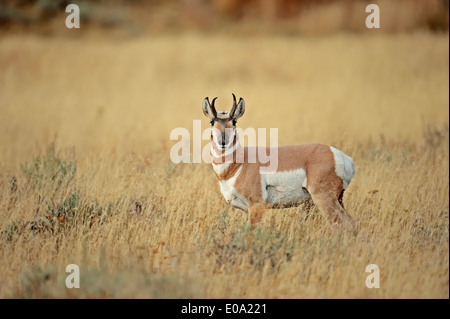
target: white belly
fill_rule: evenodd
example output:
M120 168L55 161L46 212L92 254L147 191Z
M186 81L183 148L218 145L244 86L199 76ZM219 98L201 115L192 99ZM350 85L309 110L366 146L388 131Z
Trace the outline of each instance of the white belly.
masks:
M219 181L220 189L221 192L226 201L236 208L243 209L241 210L247 211L248 209L249 203L247 199L243 197L240 193L236 191L235 187L236 180L240 174L242 170L242 165L234 175L234 176L227 180L223 180Z
M310 195L306 189L307 181L305 169L297 169L291 171L279 172L271 174L261 174L261 181L263 200L270 207L289 207L298 205L310 198Z

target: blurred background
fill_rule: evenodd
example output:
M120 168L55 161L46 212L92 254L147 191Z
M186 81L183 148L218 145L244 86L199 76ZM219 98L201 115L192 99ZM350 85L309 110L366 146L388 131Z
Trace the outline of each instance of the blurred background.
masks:
M345 138L349 144L366 143L367 138L416 142L428 124L442 128L448 121L448 96L447 85L449 8L449 0L388 0L374 1L380 8L380 29L367 29L365 22L367 15L366 6L373 1L345 0L210 0L127 0L73 0L0 0L0 111L3 115L6 145L21 147L11 153L22 152L29 143L28 136L32 136L38 145L49 143L56 135L68 145L95 150L123 144L127 148L136 149L139 145L130 145L130 141L146 143L157 141L166 144L171 130L176 127L192 128L192 119L202 118L199 103L206 96L219 96L218 108L229 109L232 92L246 99L249 107L240 124L255 127L280 127L280 144L318 142L339 144ZM72 2L80 5L80 29L66 29L66 6ZM301 110L302 116L287 118L292 110ZM280 116L272 117L275 104ZM314 123L320 113L322 121Z
M282 32L306 34L321 34L339 31L358 32L368 32L363 22L367 15L364 10L366 5L370 3L378 4L382 9L382 32L406 32L422 29L438 32L447 31L449 23L449 0L384 0L378 1L344 0L197 0L78 0L1 0L0 5L0 26L3 32L18 30L25 30L50 34L66 31L58 27L66 6L71 3L79 4L83 30L90 28L100 28L104 30L120 29L130 36L148 32L171 31L183 30L189 28L213 31L238 28L240 32Z

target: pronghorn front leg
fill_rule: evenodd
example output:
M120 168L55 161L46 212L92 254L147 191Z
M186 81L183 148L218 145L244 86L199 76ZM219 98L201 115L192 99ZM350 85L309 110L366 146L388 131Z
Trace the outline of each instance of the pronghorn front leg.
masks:
M254 230L256 227L256 223L258 223L261 219L265 210L265 205L261 203L253 203L255 204L251 204L248 210L248 222L249 222L251 226L251 230Z

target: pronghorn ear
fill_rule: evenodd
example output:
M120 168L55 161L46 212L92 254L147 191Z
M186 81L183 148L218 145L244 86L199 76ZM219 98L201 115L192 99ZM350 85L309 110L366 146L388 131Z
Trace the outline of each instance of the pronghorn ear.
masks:
M210 104L207 96L203 101L202 106L203 112L205 115L207 117L211 120L215 119L217 115L217 113L214 106L214 102L215 98L213 101L213 105Z
M242 116L244 114L245 110L245 103L244 99L240 98L239 103L238 103L235 111L233 115L232 116L233 119L236 120Z

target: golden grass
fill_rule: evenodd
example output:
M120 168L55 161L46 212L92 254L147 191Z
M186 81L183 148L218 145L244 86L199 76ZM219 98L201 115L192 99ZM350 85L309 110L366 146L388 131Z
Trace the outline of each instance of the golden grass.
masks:
M96 36L79 39L6 36L0 39L0 281L0 297L18 297L285 298L449 298L449 154L448 143L449 91L448 36L424 33L392 35L341 35L313 38L274 36L237 37L225 34L210 36L190 33L113 41ZM348 233L329 227L315 208L308 211L303 207L266 212L250 243L246 217L229 208L222 198L211 167L205 164L173 164L169 158L171 130L178 127L192 128L192 119L202 119L203 129L208 126L200 108L204 96L219 96L218 108L229 109L232 92L246 99L247 110L240 127L278 127L280 145L316 142L334 145L353 157L358 171L344 198L347 209L359 222L358 232ZM81 273L81 289L67 289L64 284L66 264L79 264ZM374 263L380 267L381 288L366 289L366 265Z

